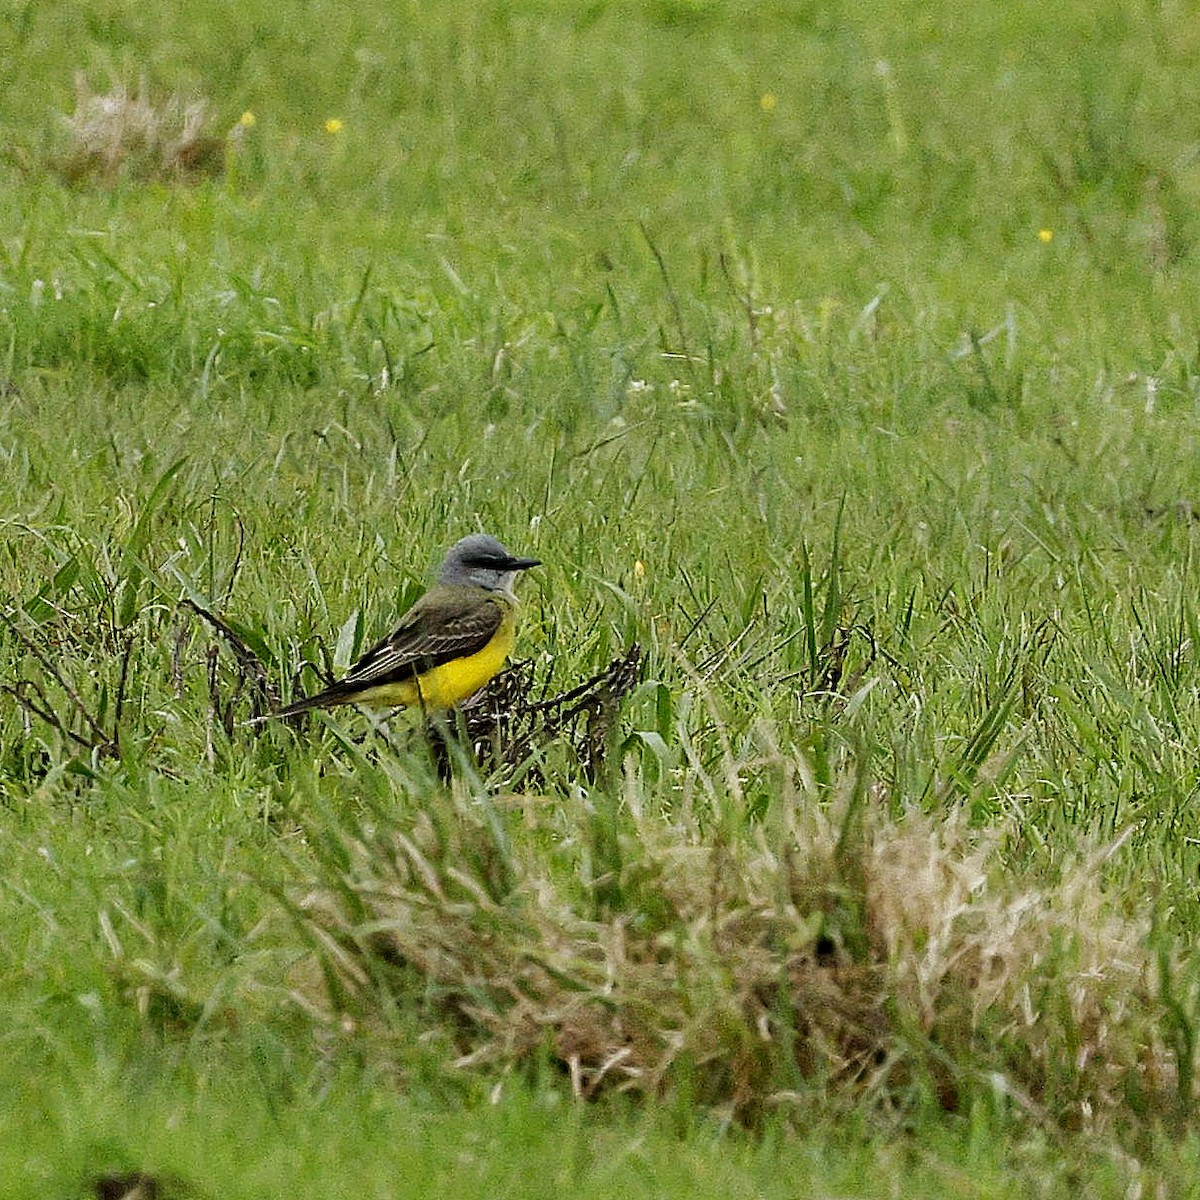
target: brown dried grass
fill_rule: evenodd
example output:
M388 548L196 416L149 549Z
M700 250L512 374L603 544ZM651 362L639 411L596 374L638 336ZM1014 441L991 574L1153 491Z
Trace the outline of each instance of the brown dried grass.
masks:
M324 839L326 872L297 910L317 942L322 982L300 987L306 1001L340 1025L383 1035L396 1005L444 1032L457 1048L458 1068L511 1068L548 1059L563 1070L580 1098L612 1090L658 1096L678 1089L751 1125L773 1110L862 1103L901 1114L925 1099L956 1110L983 1096L1059 1128L1098 1128L1134 1105L1161 1114L1190 1104L1193 1077L1172 1036L1167 991L1146 915L1122 913L1103 889L1103 851L1082 856L1043 881L1006 874L997 856L1004 830L978 835L960 815L889 814L884 796L859 792L825 808L802 793L778 800L771 818L730 839L697 821L663 822L626 803L607 850L580 833L597 814L588 804L552 818L565 839L552 846L542 829L510 846L496 834L496 812L459 789L446 808L380 820L371 831Z
M186 98L178 93L156 98L143 79L135 91L116 83L109 92L95 92L83 75L76 77L76 111L63 118L69 142L59 164L62 173L74 183L92 179L111 184L124 174L141 179L174 179L221 174L225 164L226 139L213 132L214 117L208 101L203 98Z

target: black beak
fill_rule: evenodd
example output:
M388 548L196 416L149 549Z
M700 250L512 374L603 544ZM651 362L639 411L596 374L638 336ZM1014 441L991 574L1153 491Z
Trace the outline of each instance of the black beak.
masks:
M519 571L529 569L541 565L541 560L534 558L514 557L510 556L503 564L503 569L510 571Z

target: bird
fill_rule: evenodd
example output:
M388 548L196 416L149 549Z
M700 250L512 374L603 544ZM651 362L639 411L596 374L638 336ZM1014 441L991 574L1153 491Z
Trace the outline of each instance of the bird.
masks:
M363 704L381 707L416 707L432 713L448 710L477 692L503 667L514 645L518 602L512 588L518 574L541 564L540 559L514 556L494 537L483 533L467 535L452 546L439 567L434 585L407 610L393 633L373 646L340 678L320 692L272 712L270 718L289 718L310 710L348 704Z

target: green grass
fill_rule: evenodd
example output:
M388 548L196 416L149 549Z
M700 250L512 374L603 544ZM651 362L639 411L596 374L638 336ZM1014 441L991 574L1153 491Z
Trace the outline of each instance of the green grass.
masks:
M0 32L5 177L0 192L0 683L0 777L4 1109L18 1122L0 1153L6 1194L84 1194L99 1172L144 1169L218 1195L450 1193L999 1195L1179 1191L1194 1178L1200 760L1200 460L1195 23L1171 6L715 3L225 5L14 6ZM257 736L218 720L250 713L232 661L181 600L218 610L266 662L285 697L388 630L451 541L480 527L546 562L526 579L519 651L563 689L593 674L634 639L646 649L646 679L624 708L620 770L595 787L552 753L543 787L436 783L402 721L386 745L354 713ZM1023 897L1037 896L1047 922L1005 942L1009 1002L1026 987L1037 1018L1026 1030L969 1009L978 979L946 972L926 1028L911 981L934 930L870 884L917 831L951 877L992 847L947 945L972 947ZM546 979L573 980L590 1013L614 1011L596 967L618 933L657 965L626 983L648 1046L684 1045L652 1085L576 1103L561 1025L531 1043L506 1043L513 977L539 1002L561 1002ZM92 91L207 98L227 169L178 179L135 154L114 178L67 178L78 72ZM824 938L882 990L884 1078L841 1076L803 1023L782 982L770 1005L747 999L747 945L787 976ZM369 884L397 862L429 868L391 881L420 921L374 907ZM1138 977L1070 972L1110 931ZM1075 986L1099 998L1106 1041L1073 1025ZM377 951L375 920L406 940L403 970ZM711 934L710 915L742 922L746 947ZM729 883L709 909L687 887L711 878ZM523 975L540 939L557 975ZM677 1004L699 1019L659 1045Z

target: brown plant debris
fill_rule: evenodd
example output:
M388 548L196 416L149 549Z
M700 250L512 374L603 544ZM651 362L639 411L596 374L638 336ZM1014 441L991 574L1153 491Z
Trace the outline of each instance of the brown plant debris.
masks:
M62 119L70 142L60 165L63 174L74 183L93 178L109 184L125 173L141 179L171 179L219 174L224 170L226 139L213 133L213 115L207 100L199 98L188 99L175 92L163 98L154 97L144 79L133 92L120 83L104 94L93 90L83 75L76 77L76 111Z
M99 1200L169 1200L173 1198L197 1200L203 1193L178 1176L165 1174L152 1174L145 1171L135 1170L107 1173L96 1177L91 1184L92 1194Z
M223 699L216 668L215 646L209 656L209 689L212 714L221 722L228 736L233 736L235 704L244 690L250 694L252 703L252 718L257 719L280 705L280 698L260 659L245 641L228 623L211 611L187 597L180 601L182 607L196 614L215 631L234 656L238 671L233 695L228 699Z
M65 742L100 758L114 758L120 755L121 721L125 703L134 639L133 630L126 630L121 636L121 667L108 729L100 712L84 701L77 689L56 663L54 654L49 647L39 645L33 634L24 632L17 621L18 614L0 612L0 621L42 671L44 681L28 678L0 685L0 691L14 699L25 712L55 729ZM58 706L50 699L45 683L48 679L55 684L65 700Z
M533 838L501 879L489 867L487 818L463 791L450 793L451 813L423 808L349 836L298 910L318 944L323 983L299 990L306 1007L324 1005L331 1023L387 1038L388 1013L417 1011L457 1045L456 1067L506 1069L552 1058L581 1098L613 1090L652 1096L682 1085L696 1099L754 1125L769 1112L846 1102L899 1113L919 1095L959 1110L981 1095L1054 1128L1097 1128L1125 1118L1130 1103L1158 1115L1188 1111L1194 1091L1188 1038L1172 1039L1170 970L1151 943L1148 917L1118 912L1101 887L1102 852L1063 867L1053 882L1004 876L995 860L1001 832L980 838L959 815L890 817L877 797L834 813L804 799L780 801L782 820L749 830L740 844L714 843L702 828L629 813L606 877L595 877L596 845L590 851L591 886Z
M588 779L595 780L602 771L621 704L640 678L641 648L634 642L602 671L576 687L553 696L533 699L535 682L531 662L523 661L508 667L465 704L462 710L466 733L477 763L485 769L515 769L554 740L566 743ZM531 778L541 778L536 769Z

